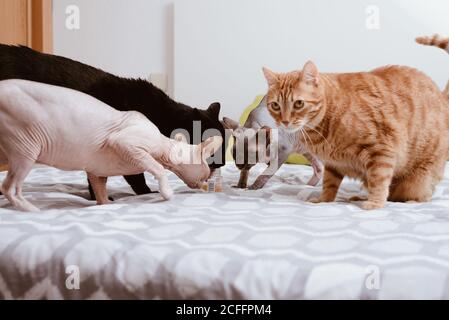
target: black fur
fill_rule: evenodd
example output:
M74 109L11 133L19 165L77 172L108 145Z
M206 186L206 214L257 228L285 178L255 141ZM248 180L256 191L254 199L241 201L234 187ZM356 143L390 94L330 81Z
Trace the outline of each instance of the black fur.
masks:
M219 120L220 105L216 103L212 104L207 110L196 109L174 101L163 92L147 81L140 79L130 79L122 78L70 59L58 56L40 53L29 48L21 46L10 46L0 44L0 80L11 79L22 79L45 83L74 89L88 94L121 111L135 110L141 112L157 126L163 135L170 136L175 129L186 129L193 138L193 121L201 121L202 132L208 129L218 129L225 141L224 129ZM137 194L143 194L151 192L145 182L143 174L134 176L126 176L126 180ZM222 145L220 152L222 160L209 164L211 168L217 168L223 165L225 161L225 149ZM92 199L94 199L93 193L89 187ZM201 141L192 141L193 144Z

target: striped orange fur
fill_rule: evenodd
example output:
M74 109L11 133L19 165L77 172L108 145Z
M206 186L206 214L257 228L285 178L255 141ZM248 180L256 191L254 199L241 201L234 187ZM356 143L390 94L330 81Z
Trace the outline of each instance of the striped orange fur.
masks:
M444 93L448 100L449 98L449 82L448 82L444 91Z
M449 38L441 36L437 34L432 35L434 36L428 36L420 37L416 38L416 42L423 45L431 46L435 46L440 48L444 50L449 53Z
M312 62L308 62L301 71L286 73L276 73L264 68L265 76L269 85L267 96L267 102L270 113L277 123L289 131L301 130L303 145L325 163L325 169L322 195L317 199L312 199L311 202L331 202L335 200L340 184L345 176L361 180L368 192L368 198L361 204L364 209L382 208L387 200L404 202L411 201L423 202L430 200L436 185L442 179L446 159L449 153L449 102L431 79L416 69L399 66L389 66L376 69L370 72L334 74L320 74L317 68Z

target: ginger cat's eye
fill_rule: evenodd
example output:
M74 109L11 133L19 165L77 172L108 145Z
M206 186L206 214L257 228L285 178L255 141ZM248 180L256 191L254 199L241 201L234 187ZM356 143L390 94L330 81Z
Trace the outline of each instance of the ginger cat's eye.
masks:
M281 109L279 104L276 102L271 102L270 104L270 108L274 111L278 112Z
M298 100L294 102L294 108L295 110L299 110L303 108L305 104L303 100Z

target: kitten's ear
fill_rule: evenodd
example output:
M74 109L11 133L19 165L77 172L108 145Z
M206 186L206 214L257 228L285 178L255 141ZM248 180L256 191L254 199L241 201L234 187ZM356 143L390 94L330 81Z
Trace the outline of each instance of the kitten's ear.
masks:
M225 117L224 116L222 123L225 129L235 130L239 127L239 123L229 118Z
M185 136L181 133L176 133L174 137L174 141L175 140L179 142L183 142L187 143L187 140Z
M211 116L218 119L219 115L219 114L221 107L220 103L216 102L214 103L212 103L207 110L207 111L209 114Z
M278 81L278 75L274 72L265 67L262 68L265 77L267 81L269 86L275 85Z
M200 148L203 161L204 160L205 160L217 152L220 147L221 147L223 142L223 138L220 136L214 136L209 138L200 144Z
M319 82L319 72L316 66L312 61L308 61L305 65L302 71L302 79L305 83L317 86Z

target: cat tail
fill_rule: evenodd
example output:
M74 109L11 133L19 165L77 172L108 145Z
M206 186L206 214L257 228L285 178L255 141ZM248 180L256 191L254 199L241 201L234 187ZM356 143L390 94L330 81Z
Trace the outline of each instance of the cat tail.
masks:
M449 37L444 37L440 35L436 34L432 36L419 37L415 39L417 43L428 46L433 46L438 47L449 53ZM448 82L444 91L443 92L448 99L449 99L449 82Z
M428 46L433 46L438 47L444 50L449 53L449 37L444 37L437 34L436 34L432 36L420 37L416 38L415 41L420 44Z

